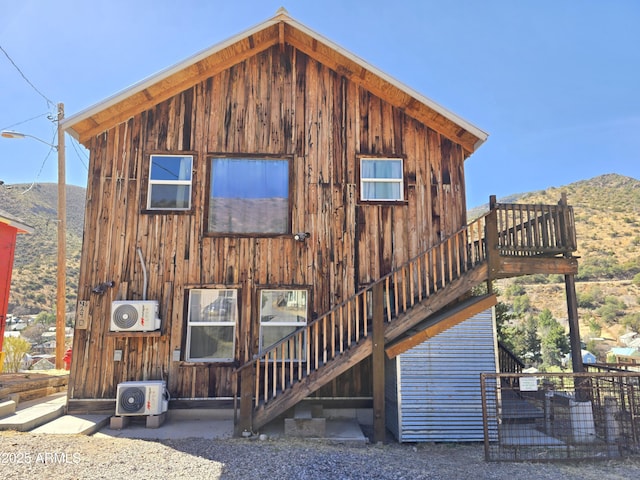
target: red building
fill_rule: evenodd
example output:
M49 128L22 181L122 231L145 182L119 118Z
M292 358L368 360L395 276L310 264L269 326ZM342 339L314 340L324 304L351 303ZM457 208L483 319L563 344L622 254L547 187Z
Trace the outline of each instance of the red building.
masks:
M17 234L33 233L33 228L25 224L20 220L6 212L0 210L0 352L2 350L8 305L12 271L13 265Z

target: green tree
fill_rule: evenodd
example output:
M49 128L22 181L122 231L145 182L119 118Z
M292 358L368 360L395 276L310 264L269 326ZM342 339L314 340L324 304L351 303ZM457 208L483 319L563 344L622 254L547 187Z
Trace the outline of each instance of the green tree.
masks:
M570 351L568 338L563 326L557 322L549 328L541 338L541 343L542 363L546 366L560 366L562 363L562 357Z
M515 355L522 359L525 359L533 364L537 364L540 360L540 350L541 344L537 332L537 321L534 316L529 315L526 320L516 327L512 327L508 332L511 340L512 350Z
M600 323L593 317L589 317L587 321L587 323L589 327L589 332L591 336L598 337L600 336L602 331L602 327Z
M514 313L518 316L522 316L530 310L530 298L526 295L521 295L513 298L513 309Z
M35 319L35 323L40 323L44 325L54 325L56 322L56 315L55 313L51 313L45 312L43 311L38 314Z
M538 329L538 333L540 337L541 347L541 354L542 364L547 367L554 366L560 366L562 363L562 357L570 351L570 347L569 340L564 328L553 316L549 309L544 309L537 318Z
M498 302L495 307L497 336L498 340L506 345L509 349L513 351L513 346L509 332L509 323L514 317L512 313L510 313L510 306L502 302Z
M550 310L545 308L537 317L539 327L543 329L547 329L552 327L558 322L554 318Z

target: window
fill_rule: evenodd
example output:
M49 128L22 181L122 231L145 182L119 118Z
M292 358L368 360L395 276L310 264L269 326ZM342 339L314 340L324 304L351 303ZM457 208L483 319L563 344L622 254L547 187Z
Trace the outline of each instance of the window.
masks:
M403 160L398 158L362 158L360 174L361 182L361 200L366 201L404 201Z
M216 158L211 158L210 193L208 219L208 233L232 233L247 234L251 233L274 234L289 233L289 162L285 159Z
M299 328L307 325L307 290L262 290L260 294L260 351L261 351L276 343ZM302 352L303 359L305 346L294 345L295 354ZM289 358L286 354L284 358Z
M189 291L189 303L188 307L186 361L195 361L214 362L219 361L226 362L233 361L235 348L235 330L238 316L237 301L237 290L227 289L194 289Z
M151 155L150 162L147 209L152 210L189 210L191 206L191 197L192 179L193 157L189 155Z

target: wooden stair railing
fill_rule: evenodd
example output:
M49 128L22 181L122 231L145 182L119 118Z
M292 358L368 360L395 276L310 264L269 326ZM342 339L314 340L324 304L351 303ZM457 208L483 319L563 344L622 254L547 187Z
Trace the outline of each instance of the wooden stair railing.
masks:
M525 366L525 364L502 342L498 340L498 347L499 369L500 373L512 373L517 374L522 372Z
M372 316L373 291L382 283L383 291L385 333L393 332L392 336L384 335L387 342L417 323L416 319L400 328L393 324L408 316L410 310L431 302L442 292L460 285L457 295L465 294L472 286L489 279L491 274L483 272L473 276L473 283L459 281L479 266L486 263L491 253L522 255L524 251L540 254L554 254L560 249L569 249L575 245L575 236L566 233L567 218L572 222L572 210L568 216L561 206L541 206L499 205L493 202L489 211L439 243L358 292L343 303L259 353L235 371L240 375L241 387L239 431L259 428L371 354L372 350L370 323ZM433 311L424 309L421 319L426 318ZM441 309L444 302L436 302ZM560 231L565 234L550 233Z

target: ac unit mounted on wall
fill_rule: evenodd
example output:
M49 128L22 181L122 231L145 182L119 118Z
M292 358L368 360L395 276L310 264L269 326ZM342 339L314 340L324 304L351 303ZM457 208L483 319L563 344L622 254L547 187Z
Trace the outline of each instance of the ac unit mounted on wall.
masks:
M169 395L167 390L165 381L157 380L151 381L133 381L123 382L117 385L116 408L115 416L146 415L158 415L167 411L168 407Z
M157 301L138 300L132 301L113 301L111 311L111 320L110 331L136 331L140 332L160 330L161 322L159 315L159 306Z

